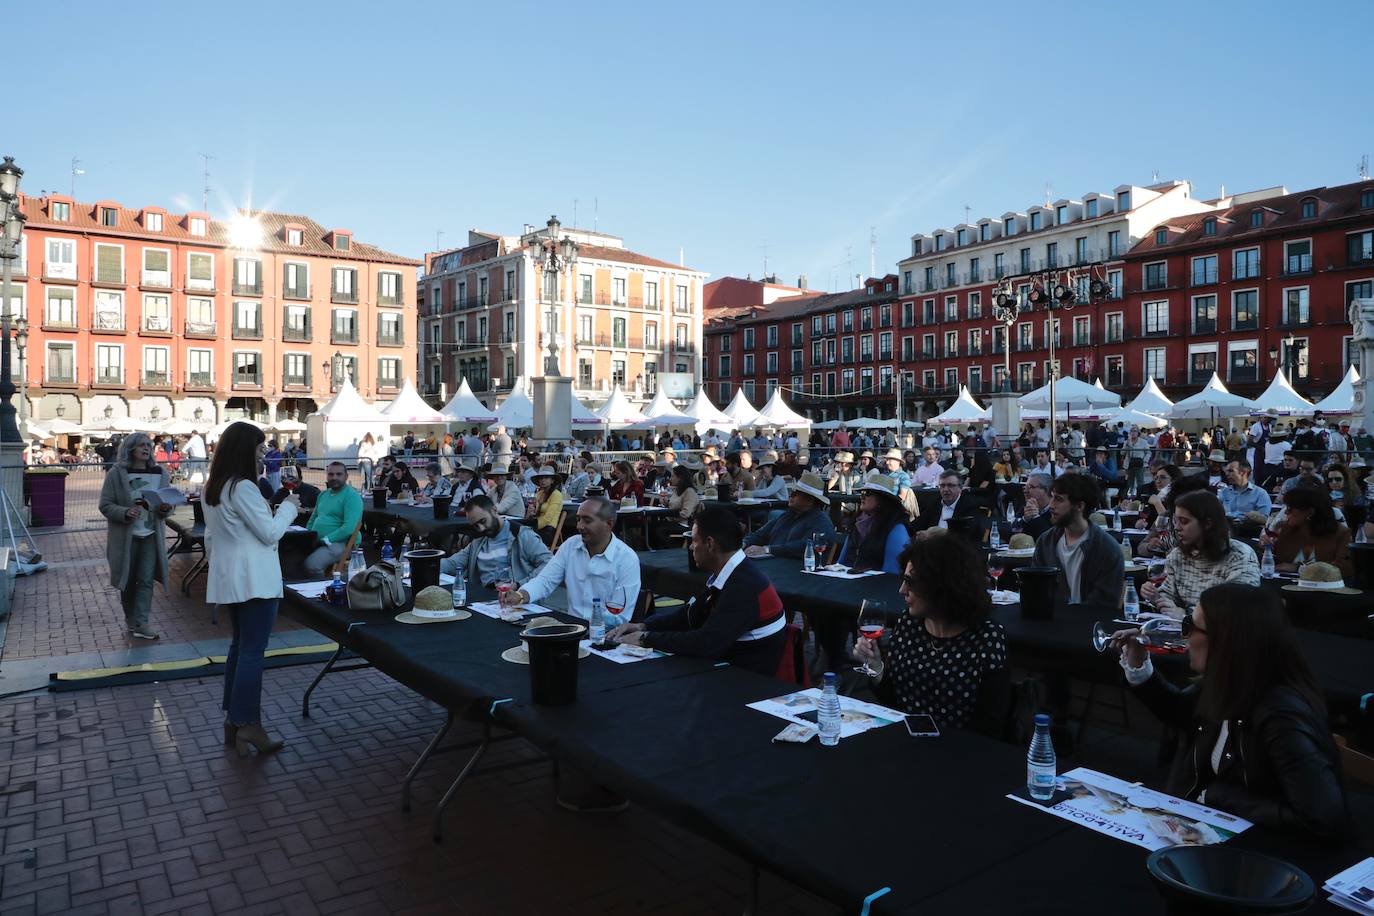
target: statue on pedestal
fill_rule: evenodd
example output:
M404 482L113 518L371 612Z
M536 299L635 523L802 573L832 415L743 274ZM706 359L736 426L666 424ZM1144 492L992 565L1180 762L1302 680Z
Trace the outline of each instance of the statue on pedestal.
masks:
M1374 383L1370 376L1374 369L1374 298L1357 298L1350 303L1348 315L1353 331L1353 343L1359 353L1361 379L1354 387L1353 410L1360 424L1367 430L1374 430L1374 397L1370 397L1370 385Z

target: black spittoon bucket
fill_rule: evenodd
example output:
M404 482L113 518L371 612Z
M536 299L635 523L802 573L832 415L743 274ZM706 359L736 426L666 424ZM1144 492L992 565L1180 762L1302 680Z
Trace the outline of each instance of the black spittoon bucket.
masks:
M1350 545L1353 569L1352 586L1363 589L1374 589L1374 543L1354 543Z
M1166 905L1166 913L1173 914L1278 914L1298 913L1307 909L1316 895L1316 885L1305 872L1290 863L1265 855L1224 845L1177 845L1157 850L1148 857L1146 867Z
M1058 567L1046 566L1025 566L1014 571L1019 578L1019 588L1021 612L1023 618L1033 620L1052 620L1054 615L1055 595L1059 571Z
M581 624L552 624L525 629L520 635L527 645L533 702L542 705L570 705L576 700L579 643L588 630Z
M388 491L386 487L374 487L372 490L373 505L375 509L385 509Z
M438 520L448 519L452 496L436 496L432 498L434 518Z
M423 589L432 585L438 585L440 581L440 562L444 555L440 550L428 548L421 548L408 551L404 555L410 564L412 593L417 594Z

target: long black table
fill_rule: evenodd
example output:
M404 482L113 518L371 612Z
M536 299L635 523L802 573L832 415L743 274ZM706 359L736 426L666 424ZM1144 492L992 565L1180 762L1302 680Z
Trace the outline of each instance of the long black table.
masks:
M460 509L451 506L448 519L435 519L433 505L415 506L389 501L384 509L375 509L369 499L364 500L363 523L365 528L402 528L411 535L413 539L434 543L436 539L451 538L454 534L466 533L471 530L465 515Z
M1095 616L1071 615L1047 621L1025 620L1018 605L993 605L992 617L1005 627L1013 663L1026 667L1058 670L1101 683L1118 684L1122 681L1118 663L1109 653L1095 653L1089 640ZM838 614L856 618L863 599L876 597L892 602L898 601L899 578L891 573L855 579L824 578L803 573L797 560L785 558L766 558L758 560L788 609L811 614ZM1332 708L1348 711L1360 707L1361 698L1374 691L1374 644L1365 639L1298 628L1297 635ZM688 570L685 550L662 550L639 554L644 585L656 593L683 598L698 593L705 588L705 574ZM1166 656L1161 664L1183 664Z

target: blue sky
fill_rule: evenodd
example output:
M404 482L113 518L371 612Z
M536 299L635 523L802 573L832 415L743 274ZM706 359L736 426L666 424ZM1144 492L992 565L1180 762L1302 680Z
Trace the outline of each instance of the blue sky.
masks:
M12 78L3 146L26 170L25 191L68 190L72 156L80 158L79 199L114 198L128 205L200 206L202 152L211 153L211 210L219 216L246 200L355 230L359 238L417 258L443 229L445 246L461 244L469 227L512 233L555 214L621 236L636 250L722 275L761 274L764 262L787 283L806 273L813 288L848 288L851 275L868 272L870 231L876 232L878 273L893 269L913 233L997 213L1058 197L1159 177L1191 179L1200 197L1284 183L1292 189L1354 181L1360 154L1374 154L1374 121L1367 104L1367 2L1066 4L768 3L616 4L245 2L199 14L194 3L144 3L116 10L104 3L30 1L5 13Z

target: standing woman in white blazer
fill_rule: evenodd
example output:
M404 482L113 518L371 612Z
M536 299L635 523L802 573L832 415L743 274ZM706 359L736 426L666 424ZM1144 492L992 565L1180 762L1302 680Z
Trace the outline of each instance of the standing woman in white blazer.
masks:
M283 742L269 737L261 725L260 703L264 655L283 593L278 554L278 542L301 508L294 492L288 495L274 511L257 486L256 469L267 449L264 432L251 424L238 421L226 429L215 450L203 496L209 566L206 601L226 607L232 624L233 640L226 659L223 701L225 742L235 746L240 756L247 756L250 745L261 752L278 750Z

